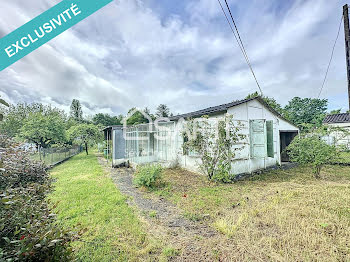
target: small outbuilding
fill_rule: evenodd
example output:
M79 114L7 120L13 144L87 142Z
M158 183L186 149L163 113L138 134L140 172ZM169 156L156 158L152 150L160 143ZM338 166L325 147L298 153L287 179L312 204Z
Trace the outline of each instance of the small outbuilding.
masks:
M187 152L182 148L185 141L183 134L183 120L199 118L205 116L212 120L224 118L225 114L229 114L233 116L234 121L240 124L242 134L246 137L237 143L241 149L237 152L232 164L232 173L237 174L250 173L255 171L282 164L282 162L289 162L289 157L285 150L292 140L299 132L299 128L284 118L264 101L261 97L254 97L208 108L184 114L171 117L170 121L123 127L118 126L105 128L105 137L111 141L113 165L116 166L124 162L129 162L131 165L155 162L161 163L168 166L177 165L193 171L199 171L200 157L194 152Z
M327 115L323 121L324 125L331 127L334 129L330 134L329 136L324 137L324 141L325 139L328 144L333 144L337 146L344 146L348 149L350 149L350 113L339 113L341 114L337 114Z

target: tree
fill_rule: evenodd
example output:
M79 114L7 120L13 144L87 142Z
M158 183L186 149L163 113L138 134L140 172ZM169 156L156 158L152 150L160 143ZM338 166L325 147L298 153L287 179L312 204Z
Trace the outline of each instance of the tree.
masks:
M325 142L320 139L319 135L316 134L310 135L302 137L296 137L287 148L290 158L292 162L296 162L302 165L310 166L313 168L313 172L316 178L320 177L321 168L325 165L330 164L337 161L340 157L340 153L338 149L334 146L329 145Z
M341 113L341 109L339 109L335 110L330 111L329 115L330 114L331 115L340 114Z
M4 100L0 98L0 105L3 105L9 107L9 104ZM4 116L1 112L0 115L0 121L2 121Z
M151 113L150 109L147 107L146 106L144 110L143 110L145 114L146 114L151 117L152 120L155 120L156 118L156 116L155 115Z
M298 126L303 129L305 124L310 124L317 127L321 126L325 116L326 117L328 100L326 99L318 99L306 98L294 97L285 107L285 113L288 119Z
M185 140L184 147L185 152L189 150L198 154L201 160L200 169L208 176L209 180L212 180L224 182L229 182L232 180L231 171L231 164L237 150L241 150L242 148L233 146L246 137L244 135L239 133L242 128L240 124L234 122L232 115L226 115L224 119L220 120L216 123L213 123L206 117L199 119L192 120L186 123L186 131L183 135Z
M14 137L18 135L22 126L24 125L24 123L29 116L29 114L43 111L44 109L44 105L37 103L28 104L24 103L19 103L16 105L10 105L4 112L4 118L0 125L0 129L1 133L8 135L6 136Z
M65 120L63 117L64 113L57 109L53 109L49 106L43 108L43 110L38 112L30 113L24 124L20 130L19 136L25 139L29 142L35 143L38 149L40 147L46 148L53 144L59 143L58 144L66 142L65 125Z
M9 107L9 104L4 100L0 98L0 104L5 106ZM1 154L0 155L0 169L4 168L3 167L3 164ZM3 115L4 114L0 113L0 123L3 119Z
M266 103L277 112L283 116L285 115L285 112L281 105L277 102L274 98L265 96L261 96L261 97L264 101ZM259 96L258 92L255 92L250 94L244 99L249 99L254 97L258 97Z
M92 122L96 125L101 125L105 127L108 126L117 125L121 125L122 123L123 116L122 115L116 116L111 116L108 114L98 113L92 118Z
M167 105L163 104L161 104L157 107L156 116L160 118L161 117L169 117L170 115L170 110Z
M71 127L68 131L68 136L71 141L75 141L79 143L84 144L87 156L88 154L88 148L89 144L95 143L97 141L101 139L101 133L97 127L95 125L82 123L83 124L76 125Z
M70 111L70 116L74 119L79 122L83 120L83 114L81 105L79 100L75 99L73 99L71 104Z
M141 112L134 107L135 108L131 108L128 112L127 125L135 125L139 124L148 123L149 121ZM131 115L129 114L134 113ZM143 112L145 112L144 110Z

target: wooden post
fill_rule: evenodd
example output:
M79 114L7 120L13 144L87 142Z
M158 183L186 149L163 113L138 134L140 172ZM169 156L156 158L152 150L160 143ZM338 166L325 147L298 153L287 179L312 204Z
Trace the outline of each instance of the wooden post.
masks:
M349 111L350 109L350 59L349 55L350 51L349 45L350 43L350 39L349 20L348 6L347 4L343 6L344 25L345 42L346 60L347 69L348 91Z

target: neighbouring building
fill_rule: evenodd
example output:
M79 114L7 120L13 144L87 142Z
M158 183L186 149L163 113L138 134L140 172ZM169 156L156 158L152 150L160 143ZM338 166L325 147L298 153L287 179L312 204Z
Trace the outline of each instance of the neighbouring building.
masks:
M327 115L323 121L324 125L334 128L336 129L330 133L331 134L322 138L329 144L331 144L339 146L344 146L348 149L350 149L350 113L339 113L341 114L337 114Z
M288 162L289 158L285 150L292 140L299 132L298 127L286 120L277 112L267 104L259 97L255 97L216 106L197 111L171 117L169 122L154 124L145 124L125 127L119 126L112 126L104 129L105 137L107 140L111 140L111 145L113 166L117 166L126 162L132 164L140 164L158 162L168 166L177 165L193 171L199 171L198 166L200 162L200 158L196 153L190 152L186 152L183 148L184 141L183 130L183 120L200 118L205 115L209 116L208 120L223 119L226 113L232 115L236 123L242 126L240 132L246 136L236 144L242 149L237 152L235 158L232 162L232 173L237 174L248 173L274 166L279 165L283 162Z

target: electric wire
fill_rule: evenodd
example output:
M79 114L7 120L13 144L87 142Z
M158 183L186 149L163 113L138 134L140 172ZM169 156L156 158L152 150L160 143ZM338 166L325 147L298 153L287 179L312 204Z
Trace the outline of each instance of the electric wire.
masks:
M248 65L253 76L258 87L260 91L261 95L263 95L263 93L260 85L255 74L253 69L246 51L242 40L239 33L237 26L235 22L232 14L228 4L226 0L225 1L226 5L233 23L235 30L234 30L228 17L220 0L217 0L227 21L236 40L241 50L242 54L243 54ZM236 33L235 32L236 29Z
M227 16L221 3L220 0L217 0L222 10L227 22L228 23L235 38L247 62L248 64L248 61L245 53L242 47L234 30L230 22L228 17Z
M338 39L339 37L340 31L344 16L342 15L338 30L337 34L332 50L331 55L327 68L324 79L323 78L323 82L317 98L319 99L324 87L328 74L330 67L334 54L335 47Z

